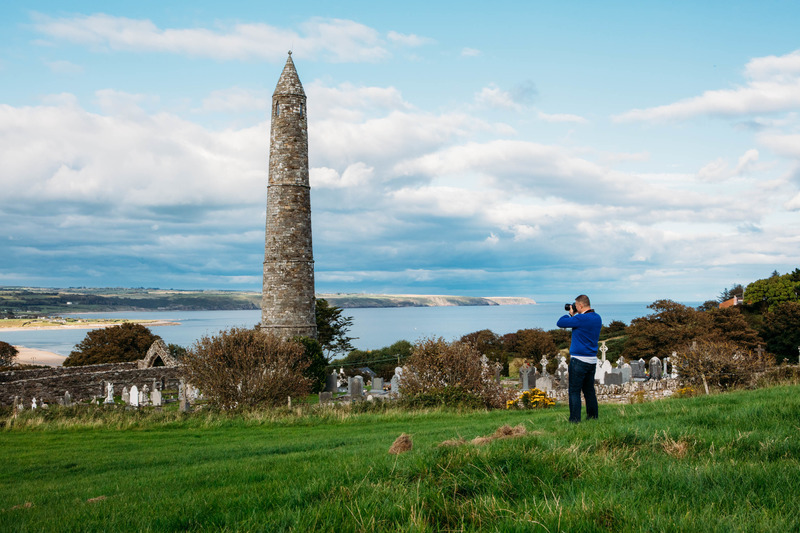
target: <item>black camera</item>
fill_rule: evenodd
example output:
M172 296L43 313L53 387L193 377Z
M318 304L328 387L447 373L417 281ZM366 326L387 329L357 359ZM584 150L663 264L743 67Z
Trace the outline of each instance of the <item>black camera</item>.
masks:
M571 303L568 303L564 305L564 307L565 311L575 313L577 313L577 309L574 303L570 304Z

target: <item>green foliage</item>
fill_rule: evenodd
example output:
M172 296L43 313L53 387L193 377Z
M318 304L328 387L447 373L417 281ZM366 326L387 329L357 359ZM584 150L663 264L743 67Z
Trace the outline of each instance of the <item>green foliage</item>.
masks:
M601 327L600 339L603 340L618 336L626 334L627 326L623 321L616 320L612 320L607 326L605 325Z
M146 327L140 324L130 323L125 323L118 326L97 329L90 331L63 362L63 366L78 366L98 364L128 362L143 359L151 345L160 337L154 334Z
M170 354L179 361L183 361L185 358L187 353L187 349L182 346L175 344L171 343L166 346Z
M328 365L327 361L323 354L322 348L319 342L315 339L307 337L296 337L292 340L304 346L304 358L308 361L309 365L302 374L311 380L311 393L318 393L324 390L326 379L326 369Z
M324 299L316 299L315 312L317 331L317 339L321 346L325 354L329 358L339 354L344 354L354 349L351 343L354 338L346 335L352 325L353 321L352 317L342 316L343 309L331 305Z
M0 341L0 367L4 367L12 365L14 359L18 354L17 348L10 344L2 341Z
M762 336L766 342L767 351L775 355L777 362L786 361L792 363L798 363L798 350L800 350L800 302L784 302L775 306L774 310L767 312L764 316L761 332Z
M719 303L715 300L707 300L702 304L697 307L698 312L699 311L709 311L720 308L719 307Z
M721 303L730 299L736 296L742 297L744 293L744 287L739 283L733 285L729 288L724 289L719 295L715 303Z
M460 386L448 386L429 389L419 393L403 395L400 399L400 405L410 409L417 409L441 407L476 409L480 409L485 407L484 402L481 398Z
M310 393L312 380L303 374L310 365L302 344L286 341L270 333L266 333L259 329L232 328L213 336L204 336L189 348L183 367L188 380L199 388L212 406L227 410L239 408L282 405L286 402L288 396L301 397Z
M363 351L361 350L352 350L345 358L335 361L333 365L341 365L345 366L349 369L360 367L368 367L380 377L386 380L391 379L397 366L402 366L407 358L411 356L413 345L405 340L400 340L389 346L376 350Z
M781 276L776 272L769 278L756 280L748 285L744 292L744 299L747 304L758 306L762 312L772 310L778 305L784 302L795 302L800 301L800 278L797 268L793 273L789 273Z
M571 330L567 329L559 328L554 329L546 331L551 337L556 345L558 350L569 348L571 341Z

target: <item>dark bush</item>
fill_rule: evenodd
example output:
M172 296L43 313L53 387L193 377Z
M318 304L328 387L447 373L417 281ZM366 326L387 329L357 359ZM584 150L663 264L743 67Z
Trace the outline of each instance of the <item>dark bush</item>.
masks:
M213 406L225 409L268 405L273 406L285 404L288 396L301 397L310 394L312 380L303 374L309 366L303 344L283 340L259 329L232 328L215 336L205 336L194 343L187 353L184 370L188 380L198 387Z
M118 326L91 330L63 362L63 366L79 366L96 364L128 362L143 359L151 345L160 337L154 334L146 327L140 324L130 323L124 323Z
M489 408L504 408L513 393L505 390L494 378L495 373L491 363L486 366L482 364L480 352L471 344L459 341L449 343L439 338L423 340L416 344L412 354L404 368L401 383L402 394L409 402L413 402L415 397L420 397L422 401L436 401L442 399L458 400L461 406L462 391L480 400L482 406ZM454 391L442 389L459 389Z
M12 365L14 359L18 354L17 348L10 344L2 341L0 341L0 367L4 367Z
M765 354L760 356L733 343L709 340L700 340L684 346L676 352L672 359L673 364L683 382L691 384L697 387L706 384L724 389L737 385L749 385L753 383L758 374L772 367L773 363L772 357Z

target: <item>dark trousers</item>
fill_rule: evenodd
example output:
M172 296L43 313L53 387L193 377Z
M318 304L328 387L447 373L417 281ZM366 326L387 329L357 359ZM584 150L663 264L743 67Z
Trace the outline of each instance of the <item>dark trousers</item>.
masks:
M582 392L586 403L587 419L598 419L598 404L595 389L594 379L595 377L596 365L585 363L571 357L569 365L569 406L570 412L569 421L573 423L579 423L581 420L581 392Z

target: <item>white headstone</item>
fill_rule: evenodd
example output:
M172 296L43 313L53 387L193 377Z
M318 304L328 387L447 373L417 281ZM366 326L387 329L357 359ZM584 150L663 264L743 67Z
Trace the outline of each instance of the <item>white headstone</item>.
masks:
M396 396L400 397L400 375L396 373L392 376L391 383L391 393Z
M130 390L130 398L129 402L131 406L138 407L140 403L140 399L138 387L135 385L133 385Z
M35 397L32 399L31 408L32 409L37 409L37 401Z
M114 388L113 383L107 381L106 386L106 397L104 403L107 404L114 404Z
M160 390L156 389L154 389L151 393L151 401L153 406L161 406L162 404L162 395Z

